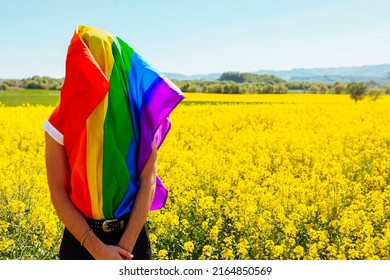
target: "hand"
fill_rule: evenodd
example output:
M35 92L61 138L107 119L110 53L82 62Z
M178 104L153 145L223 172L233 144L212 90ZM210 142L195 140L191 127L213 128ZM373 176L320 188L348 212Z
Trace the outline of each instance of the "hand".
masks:
M123 243L122 240L117 244L117 247L121 248L123 250L128 253L132 250L130 249L127 247L126 247L122 244L120 243ZM134 259L132 258L134 257L130 252L130 259L128 255L122 255L123 259L128 260Z
M110 245L106 245L103 250L99 251L99 253L95 256L94 256L96 260L131 260L134 256L126 250L118 246Z

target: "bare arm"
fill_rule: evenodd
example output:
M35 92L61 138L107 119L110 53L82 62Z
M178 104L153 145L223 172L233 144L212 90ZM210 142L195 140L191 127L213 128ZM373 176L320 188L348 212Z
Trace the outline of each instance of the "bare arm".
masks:
M140 175L140 185L133 208L131 212L128 224L126 229L118 245L119 246L130 252L132 252L134 246L141 230L146 221L151 205L154 196L156 185L157 154L157 150L155 141L154 141L151 155L142 172Z
M46 145L46 164L47 176L52 202L57 214L64 224L77 240L81 240L83 236L90 228L83 216L70 199L69 193L70 183L70 179L69 168L65 148L55 141L52 137L45 133ZM92 232L85 240L83 245L95 259L115 259L132 258L129 252L117 246L110 246L105 244Z

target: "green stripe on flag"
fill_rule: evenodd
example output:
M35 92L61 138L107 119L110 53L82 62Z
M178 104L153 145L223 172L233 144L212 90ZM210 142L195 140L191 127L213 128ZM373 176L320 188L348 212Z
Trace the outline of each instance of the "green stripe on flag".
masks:
M115 210L120 203L126 191L130 180L130 176L126 164L126 158L127 154L133 134L131 115L127 94L129 88L129 84L127 75L131 68L130 59L133 51L130 47L122 48L122 44L115 39L112 47L114 59L114 63L110 79L110 86L108 98L108 104L104 126L103 161L103 211L105 218L112 218Z

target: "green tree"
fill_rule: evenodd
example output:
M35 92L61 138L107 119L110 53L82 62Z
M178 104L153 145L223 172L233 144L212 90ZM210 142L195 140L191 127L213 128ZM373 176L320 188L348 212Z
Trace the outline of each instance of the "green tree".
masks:
M319 92L323 94L327 92L328 88L325 84L320 84L319 87Z
M237 83L242 83L243 81L243 75L238 72L224 72L220 77L218 80L221 81L233 81Z
M371 100L375 101L379 98L384 94L383 90L379 88L372 88L368 90L367 94L370 98Z
M357 103L357 101L364 99L367 89L367 84L366 84L362 82L352 82L347 85L347 91L352 99L356 101L354 102Z
M263 87L262 87L260 91L262 92L260 93L273 93L274 91L274 87L271 85L267 85Z
M315 85L311 85L308 89L309 92L312 93L316 93L320 92L320 90L319 86Z
M390 85L382 85L382 88L384 92L384 94L390 94Z
M272 75L261 75L253 73L228 72L224 72L220 77L218 80L221 81L232 81L238 83L246 83L244 82L251 83L263 82L266 84L276 84L283 83L286 81L284 80Z
M8 89L8 85L7 84L2 82L1 84L0 82L0 90L7 90Z
M334 86L334 91L336 94L340 94L346 92L346 87L345 85L340 83L336 83Z
M288 93L288 88L283 84L277 84L279 85L274 85L274 93L278 93L280 94L284 93Z

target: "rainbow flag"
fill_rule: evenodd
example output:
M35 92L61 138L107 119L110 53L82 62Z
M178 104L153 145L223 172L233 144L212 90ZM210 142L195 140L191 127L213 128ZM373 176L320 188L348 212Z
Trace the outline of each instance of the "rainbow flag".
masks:
M131 211L139 185L139 176L151 154L153 138L156 139L157 149L161 146L170 128L169 115L184 97L181 91L170 81L146 62L125 42L103 30L86 26L78 26L69 45L66 62L66 73L59 104L44 125L45 130L56 140L65 146L69 162L71 175L71 199L86 217L97 219L117 218ZM159 209L165 205L168 192L157 175L157 184L151 210Z

